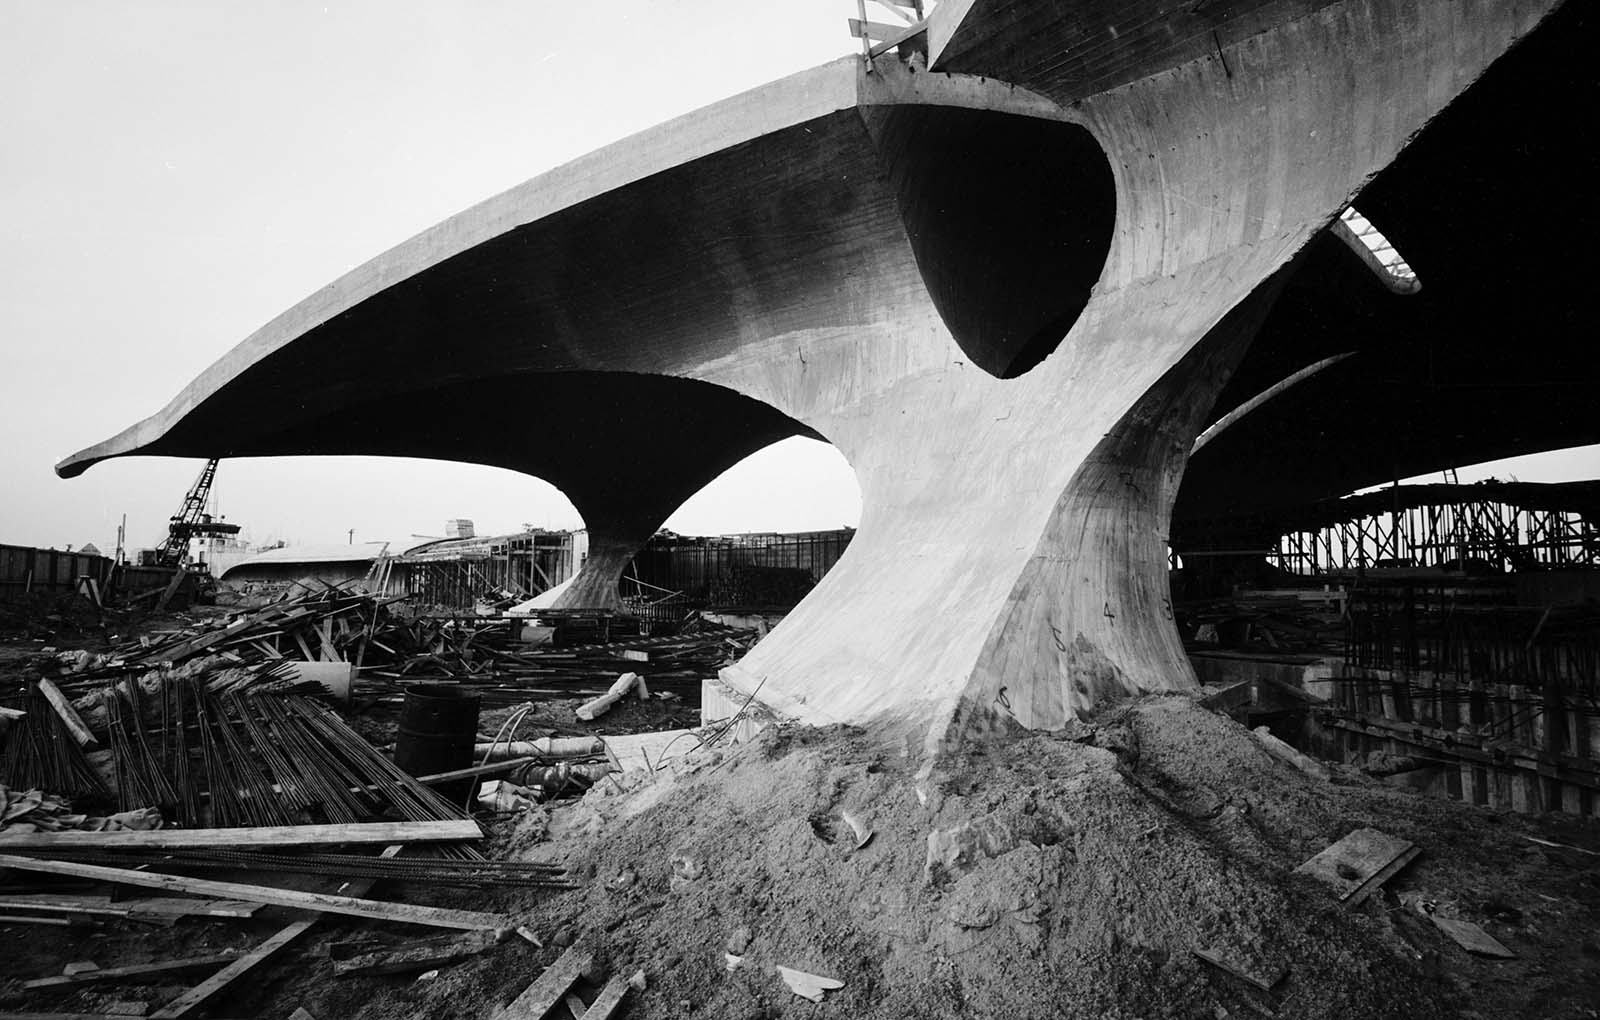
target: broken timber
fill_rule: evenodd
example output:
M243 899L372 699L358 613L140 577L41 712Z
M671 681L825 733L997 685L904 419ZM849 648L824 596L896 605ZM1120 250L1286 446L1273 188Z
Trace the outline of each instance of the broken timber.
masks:
M593 962L592 955L573 948L566 951L513 1001L492 1015L492 1020L540 1020L563 999L582 974Z
M1477 955L1500 959L1508 959L1516 957L1513 952L1475 923L1432 915L1431 919L1436 926L1467 952Z
M1196 956L1208 963L1248 983L1264 992L1270 992L1283 978L1287 973L1286 969L1280 969L1266 979L1246 971L1240 964L1216 951L1197 946L1193 951Z
M91 970L69 975L63 975L24 981L21 986L28 990L70 986L129 978L141 978L215 968L234 961L239 955L236 951L203 956L185 959Z
M132 918L201 916L212 917L249 918L260 908L262 904L239 901L180 898L154 898L116 902L105 896L57 896L36 894L0 897L0 909L17 909L43 912Z
M316 917L292 923L249 952L233 961L204 982L183 993L154 1013L150 1014L151 1020L179 1020L195 1010L234 980L288 945L316 923Z
M0 867L52 874L66 875L123 884L205 895L364 918L465 930L493 930L515 927L506 916L470 911L375 901L349 897L138 871L72 862L43 860L0 853Z
M627 978L619 974L610 978L598 996L581 1015L575 1013L576 1020L608 1020L620 1006L631 986Z
M333 971L336 976L364 975L379 975L422 971L454 963L482 953L498 945L510 931L474 933L463 937L445 940L434 940L368 953L333 962Z
M1330 781L1331 775L1326 766L1273 735L1268 727L1260 726L1252 730L1252 736L1261 747L1273 756L1312 777L1324 781Z
M37 685L40 693L44 696L77 743L82 746L92 743L96 740L92 733L69 701L53 681L47 678L40 678Z

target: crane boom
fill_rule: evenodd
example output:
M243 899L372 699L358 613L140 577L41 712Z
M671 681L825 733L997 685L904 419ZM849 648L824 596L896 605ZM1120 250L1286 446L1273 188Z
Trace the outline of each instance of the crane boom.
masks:
M197 537L219 534L233 534L240 530L240 526L212 521L205 510L220 458L210 458L186 495L180 510L170 518L167 539L157 552L157 564L166 567L181 567L188 558L190 539Z

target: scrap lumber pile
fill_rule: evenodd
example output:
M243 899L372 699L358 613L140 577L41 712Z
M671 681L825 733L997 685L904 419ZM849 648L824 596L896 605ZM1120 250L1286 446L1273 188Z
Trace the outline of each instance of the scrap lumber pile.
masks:
M417 681L474 686L493 703L513 704L531 694L596 695L622 672L638 672L659 689L697 695L699 681L742 654L755 639L754 631L732 629L696 620L682 632L664 637L635 638L569 647L537 647L519 640L522 619L502 617L409 617L390 608L405 598L379 598L330 586L324 591L306 594L206 625L161 634L99 656L69 652L61 658L62 687L75 693L157 669L207 677L212 692L272 681L282 690L311 691L302 662L347 663L365 693L398 697L403 686Z
M1301 589L1239 589L1230 597L1180 603L1176 608L1182 630L1196 645L1262 651L1312 652L1337 648L1343 637L1347 594L1344 590Z
M404 596L382 599L328 585L324 590L286 599L208 627L179 631L153 643L147 639L124 653L128 664L181 663L201 653L230 654L246 662L292 658L322 662L364 661L371 638L394 627L387 607L404 600Z
M698 622L699 632L571 648L536 647L519 640L522 620L411 618L390 610L395 601L327 586L259 609L193 627L151 635L105 654L63 653L54 660L60 683L43 676L11 698L0 779L13 788L94 799L102 814L154 809L171 825L187 827L287 826L323 823L353 824L379 817L418 821L461 818L461 810L393 764L312 695L325 692L323 683L305 677L308 663L347 664L368 700L398 700L417 681L468 688L490 705L523 703L531 696L595 697L628 672L646 678L652 691L698 696L699 682L747 649L755 634ZM98 741L94 765L84 748Z
M337 974L385 974L435 967L491 950L514 934L537 944L536 935L507 915L366 898L378 882L464 889L568 890L578 887L559 864L488 860L474 845L485 831L432 785L450 776L409 776L321 699L332 692L300 672L307 663L340 664L383 694L417 678L496 685L516 684L528 646L509 639L509 627L454 620L406 619L385 600L330 587L210 623L161 633L100 655L76 652L31 661L58 676L15 677L0 690L5 722L0 740L0 924L62 930L127 925L170 926L182 915L240 924L264 904L307 912L251 949L36 976L20 987L34 1005L93 986L163 983L190 971L198 982L147 1015L172 1018L193 1015L236 981L282 951L327 913L382 922L386 940L417 924L455 931L449 939L400 941L346 962ZM684 670L709 648L724 656L721 632L661 646L658 671ZM477 774L558 760L552 753L465 770ZM111 888L147 890L114 897ZM560 670L581 659L568 652ZM579 683L595 673L584 665Z
M708 624L703 632L563 648L532 648L510 639L505 629L486 625L436 634L432 651L412 656L399 665L364 669L361 674L362 689L398 697L403 685L415 682L448 683L471 688L489 706L517 704L531 695L590 697L601 695L620 674L631 672L644 676L652 689L697 697L700 681L743 654L755 640L755 631L718 628Z

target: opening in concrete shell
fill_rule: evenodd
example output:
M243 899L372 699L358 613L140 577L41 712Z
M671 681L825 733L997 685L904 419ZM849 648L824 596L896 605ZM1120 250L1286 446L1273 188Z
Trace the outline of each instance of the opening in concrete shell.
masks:
M1400 294L1413 294L1420 290L1421 284L1416 273L1388 238L1351 205L1341 213L1335 224L1335 232L1348 245L1365 259L1389 289Z
M975 365L1000 379L1020 376L1044 360L1061 342L1081 313L1103 268L1115 223L1115 188L1111 166L1091 133L1077 125L985 111L900 106L882 114L878 136L916 259L936 308L959 345Z
M686 535L709 535L756 531L787 533L857 527L861 512L861 494L854 471L839 450L826 442L806 437L788 437L747 456L689 498L666 522L666 528Z
M823 441L795 436L766 446L733 465L683 503L650 542L637 552L620 579L621 596L641 596L657 610L672 610L674 594L702 605L716 619L737 625L765 627L776 623L805 598L842 557L854 538L862 500L854 471L839 450Z

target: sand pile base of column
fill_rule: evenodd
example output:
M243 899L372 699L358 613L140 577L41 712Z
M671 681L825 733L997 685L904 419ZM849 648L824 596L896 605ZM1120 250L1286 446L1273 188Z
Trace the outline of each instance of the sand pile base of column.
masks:
M526 835L519 856L565 863L586 887L523 907L555 944L512 974L488 962L455 969L406 999L411 1009L433 1002L444 1016L466 1001L490 1008L513 997L568 944L591 948L607 973L645 971L650 987L633 997L627 1017L1102 1018L1580 1016L1591 1000L1597 964L1560 932L1582 929L1600 892L1537 853L1517 834L1540 823L1388 788L1347 767L1335 766L1332 782L1312 778L1265 753L1245 729L1181 696L1164 696L1126 705L1074 730L975 748L942 762L926 804L911 781L916 762L851 728L769 730L750 746L694 758L678 772L603 784ZM1294 867L1355 828L1371 826L1419 844L1423 855L1364 906L1353 911ZM1495 963L1467 956L1428 921L1426 908L1486 923L1480 904L1492 892L1516 905L1521 929L1493 928L1503 942L1545 937L1570 965L1532 957ZM780 967L840 981L817 1006L793 992ZM1200 958L1206 952L1272 987L1267 991Z

